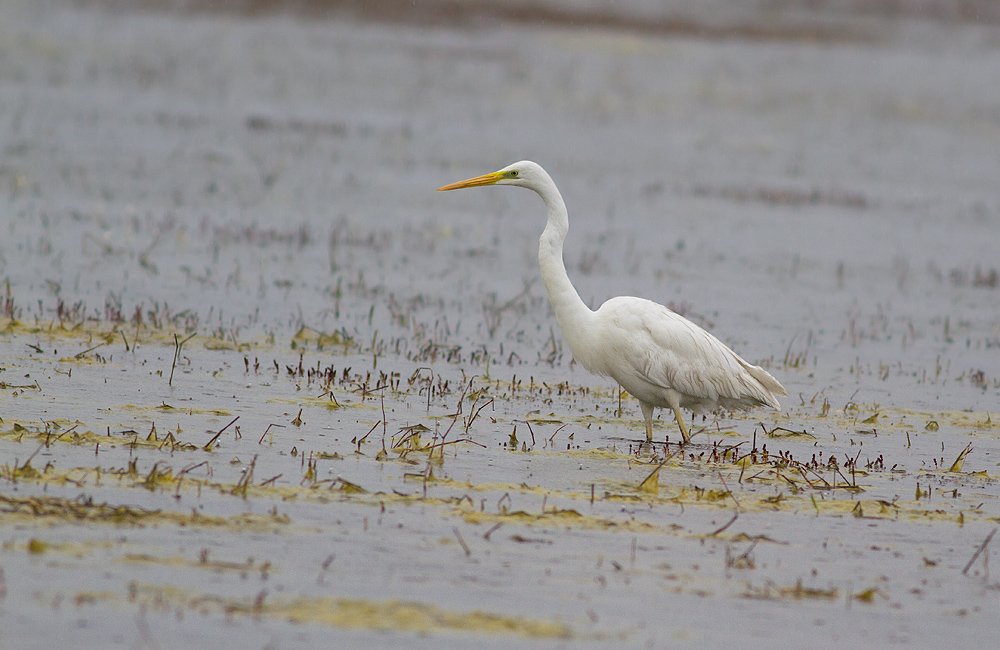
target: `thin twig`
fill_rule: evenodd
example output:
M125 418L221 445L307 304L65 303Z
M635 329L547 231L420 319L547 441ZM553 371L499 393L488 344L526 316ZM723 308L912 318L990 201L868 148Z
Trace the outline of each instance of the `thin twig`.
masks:
M467 557L471 556L471 552L469 548L463 539L457 527L453 527L453 531L457 539L464 551Z
M504 525L502 522L496 524L492 527L483 535L484 539L488 541L491 535Z
M285 428L285 425L271 423L267 427L259 440L258 444L262 444L264 438L272 427Z
M170 374L168 381L168 386L172 386L172 380L177 361L180 357L181 349L183 344L191 340L197 334L192 334L180 342L176 333L174 335L175 347L175 351Z
M729 488L727 484L720 471L718 475L729 496L733 499L738 512L741 506L733 493Z
M483 448L487 446L472 439L464 438L433 444L422 448L422 451L427 451L453 444L462 443L469 443L474 444Z
M647 481L651 481L656 474L665 466L667 462L673 458L680 450L672 452L665 457L639 485L640 489L642 486L647 484Z
M495 399L490 398L490 400L482 405L476 410L470 414L470 417L466 425L465 430L468 434L469 429L479 414L484 408L493 404Z
M716 536L723 532L731 526L737 519L739 515L739 509L734 514L732 518L724 525L718 529L713 532L708 534L707 536L710 537Z
M226 429L238 420L240 416L237 416L218 432L203 448L203 450L208 452L212 451L212 447L219 437L223 434Z
M985 539L978 548L962 571L962 575L967 575L968 571L980 555L986 548L998 529L994 528Z
M90 352L105 345L107 343L101 343L76 354L73 358L78 360L80 359L89 352Z

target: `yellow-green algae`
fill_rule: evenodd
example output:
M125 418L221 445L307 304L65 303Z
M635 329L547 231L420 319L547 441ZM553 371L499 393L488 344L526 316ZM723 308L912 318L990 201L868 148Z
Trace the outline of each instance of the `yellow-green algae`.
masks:
M436 505L470 523L516 523L527 526L555 526L574 529L607 528L654 532L674 532L652 524L582 514L590 502L591 494L519 483L475 483L419 474L410 477L436 489L436 494L373 491L344 479L318 481L302 485L249 484L211 481L203 478L175 475L168 464L161 462L141 474L132 466L112 471L83 467L68 469L7 465L0 467L0 479L38 483L87 485L116 481L120 486L156 490L211 490L248 499L342 501L378 507L388 504ZM739 465L716 463L684 463L674 466L671 459L669 474L661 471L655 491L639 489L650 465L644 465L635 482L601 481L602 490L595 492L595 499L679 504L727 510L738 506L742 512L785 512L812 515L843 516L920 521L955 521L997 520L978 510L981 495L946 498L885 501L877 498L863 498L865 484L807 482L796 474L783 475L781 469L768 465L755 465L754 481L741 483ZM46 501L50 497L10 498L5 507L0 501L1 518L18 512L35 511L39 514L134 525L149 521L190 525L250 526L283 523L275 518L216 518L72 501ZM576 507L550 508L537 513L518 511L484 512L467 494L474 492L533 494L574 502ZM941 470L927 476L941 478L957 477L986 485L996 480L984 472L961 474ZM729 490L696 485L706 474L706 468L724 479ZM837 492L852 494L854 498L825 498Z
M90 499L69 499L47 496L20 496L0 495L0 524L9 525L56 526L67 522L94 523L104 523L119 526L132 526L141 527L162 525L191 526L256 531L272 531L290 523L290 519L285 515L274 513L267 515L244 514L229 516L215 516L199 514L196 510L189 513L145 509L134 506L97 503Z
M50 341L85 341L89 346L101 342L105 344L122 343L132 346L152 343L163 346L176 346L175 336L184 341L184 347L199 347L210 350L236 350L243 351L273 346L265 336L251 341L235 341L217 336L191 335L180 328L170 327L164 323L160 328L143 322L137 327L134 322L113 322L85 318L75 322L66 320L38 321L29 323L3 316L0 320L0 336L32 335ZM71 361L80 360L75 357L69 357Z
M215 571L232 571L242 573L255 570L265 576L276 571L275 567L268 561L256 563L252 557L243 562L225 561L210 559L206 549L196 561L182 556L174 555L164 557L156 556L146 553L128 553L114 560L119 563L136 564L150 564L166 566L205 569Z
M217 612L284 619L291 622L324 625L341 628L428 634L444 632L513 636L534 639L577 639L570 626L559 622L498 614L476 610L466 612L447 610L428 603L396 600L374 600L337 597L284 597L259 594L252 598L239 599L197 593L173 587L141 584L130 587L129 601L144 604L154 610L169 611L180 609L190 609L205 613Z

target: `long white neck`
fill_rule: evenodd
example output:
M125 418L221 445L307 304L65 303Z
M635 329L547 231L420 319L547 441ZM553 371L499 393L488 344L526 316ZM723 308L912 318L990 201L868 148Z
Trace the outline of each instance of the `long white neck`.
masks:
M554 183L549 178L547 184L534 188L544 201L547 211L547 223L539 241L539 265L550 303L554 311L564 338L577 361L589 370L600 371L592 366L589 353L593 346L587 344L585 338L593 329L587 326L594 314L582 300L568 277L563 258L563 244L569 228L568 215L564 202Z

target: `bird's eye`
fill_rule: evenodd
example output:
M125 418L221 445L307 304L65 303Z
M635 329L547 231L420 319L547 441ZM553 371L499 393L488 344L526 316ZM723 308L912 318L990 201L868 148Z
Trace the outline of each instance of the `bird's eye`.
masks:
M518 171L516 170L511 170L509 173L509 177L517 177L518 175Z

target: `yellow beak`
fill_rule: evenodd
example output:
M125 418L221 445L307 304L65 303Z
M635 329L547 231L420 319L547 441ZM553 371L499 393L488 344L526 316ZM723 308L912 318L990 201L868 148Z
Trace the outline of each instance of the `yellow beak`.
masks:
M450 184L439 188L438 191L446 191L480 186L491 185L495 184L506 176L500 172L491 173Z

